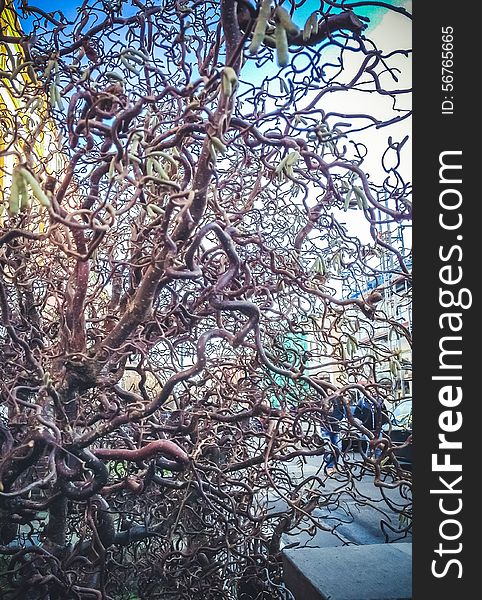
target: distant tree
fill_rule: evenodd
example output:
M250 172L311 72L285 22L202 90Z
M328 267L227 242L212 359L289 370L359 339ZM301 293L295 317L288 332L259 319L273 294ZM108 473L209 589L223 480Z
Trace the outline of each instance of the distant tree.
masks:
M2 145L0 163L4 212L0 232L0 444L0 553L4 555L0 585L3 598L241 598L284 598L279 545L283 532L334 528L313 511L337 505L338 493L324 492L321 429L336 398L348 405L355 390L373 402L380 396L393 399L378 378L376 364L391 359L391 349L372 333L382 323L410 342L410 329L377 308L391 275L410 280L409 253L383 238L384 227L408 225L411 219L410 186L404 169L406 136L391 128L409 120L410 110L403 102L411 90L399 84L410 61L408 48L384 50L370 40L372 11L408 19L408 11L389 2L249 2L245 0L80 1L77 10L46 12L23 0L16 5L25 33L18 29L11 0L1 0ZM367 434L381 454L346 456L339 470L356 492L355 465L363 463L380 485L401 488L399 538L408 532L410 474L400 468L388 436L379 439L350 417L351 431ZM371 156L370 136L387 131L378 172L366 173ZM345 218L357 214L372 240L364 244ZM319 456L320 473L304 476L302 456ZM341 293L342 286L356 290L362 280L372 280L375 295ZM361 327L367 331L363 349L349 332ZM266 511L268 497L282 497L281 509ZM380 270L378 257L393 257L389 271Z

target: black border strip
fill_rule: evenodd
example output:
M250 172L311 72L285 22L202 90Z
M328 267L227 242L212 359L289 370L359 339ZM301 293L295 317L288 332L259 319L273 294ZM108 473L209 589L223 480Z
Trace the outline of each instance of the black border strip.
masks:
M414 351L414 519L413 544L414 599L419 600L430 598L440 600L472 597L478 587L475 577L479 553L477 545L480 526L478 486L482 471L475 466L481 451L475 442L481 433L476 423L482 419L478 404L482 387L478 381L482 368L479 357L482 328L477 317L479 306L480 250L481 234L477 229L481 219L482 162L479 158L480 102L478 90L480 51L474 7L466 3L444 2L414 2L414 152ZM453 446L440 447L441 439L452 442Z

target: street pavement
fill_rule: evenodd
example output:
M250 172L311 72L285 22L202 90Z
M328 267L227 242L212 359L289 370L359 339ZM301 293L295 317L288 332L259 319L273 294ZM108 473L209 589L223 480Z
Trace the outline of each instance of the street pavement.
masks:
M281 548L300 547L330 547L348 544L366 545L399 542L412 543L411 528L407 517L399 515L404 507L406 515L410 515L411 503L410 489L407 485L391 488L381 488L374 485L374 475L359 464L352 472L354 476L349 478L341 465L340 472L328 478L322 469L320 457L310 457L302 467L298 461L287 466L291 477L301 477L301 467L304 479L310 476L317 477L310 482L311 492L313 499L318 498L317 506L311 513L311 517L332 532L312 527L313 521L306 517L300 522L299 526L282 536ZM271 490L267 499L269 513L288 509L288 501L275 490ZM387 477L386 482L391 483L392 479ZM356 459L360 461L359 455Z

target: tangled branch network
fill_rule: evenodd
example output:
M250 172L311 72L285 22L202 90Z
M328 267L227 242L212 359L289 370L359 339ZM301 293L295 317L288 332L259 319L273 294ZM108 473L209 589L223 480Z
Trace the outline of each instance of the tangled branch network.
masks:
M370 430L348 410L357 395L379 410L394 401L397 357L380 328L411 344L410 327L383 308L392 280L411 282L410 245L401 245L383 233L407 231L411 220L411 192L407 162L410 89L406 82L410 56L408 48L385 48L374 24L384 17L404 27L411 17L406 9L389 2L280 2L237 0L86 1L50 13L25 1L1 0L1 95L0 113L2 200L0 239L0 586L2 598L99 599L143 598L212 599L290 598L283 582L280 552L287 539L329 531L348 544L338 529L340 508L348 504L378 511L387 542L409 536L411 475L398 463L396 446L384 429ZM321 434L333 418L333 405L341 402L347 411L347 435L334 478L327 478L322 457L333 449ZM388 509L399 516L396 526L385 517ZM374 495L360 491L369 477ZM409 285L398 300L409 306ZM391 375L380 378L382 365L391 365Z

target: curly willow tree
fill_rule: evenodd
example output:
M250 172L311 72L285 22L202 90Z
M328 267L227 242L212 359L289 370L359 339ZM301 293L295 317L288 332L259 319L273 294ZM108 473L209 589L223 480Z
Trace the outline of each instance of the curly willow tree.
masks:
M346 451L338 465L339 487L330 487L321 457L328 447L320 432L335 398L349 406L355 391L374 403L393 401L393 388L380 379L379 364L397 358L376 333L382 326L410 342L410 330L379 302L393 280L411 279L407 251L383 235L384 228L401 229L411 221L410 187L403 166L409 109L403 102L410 90L402 85L408 49L385 49L369 35L380 15L402 23L411 17L405 8L391 2L252 2L245 0L88 0L50 12L21 1L2 0L1 53L2 210L0 236L0 444L0 520L1 586L3 598L211 598L285 598L280 557L283 535L297 530L312 536L319 530L337 532L336 519L319 516L340 506L343 494L383 513L385 505L400 513L399 526L386 534L398 540L410 532L410 473L401 468L388 434L379 437L349 415L348 435L369 437L369 450ZM363 477L369 476L379 494L378 500L356 492Z

